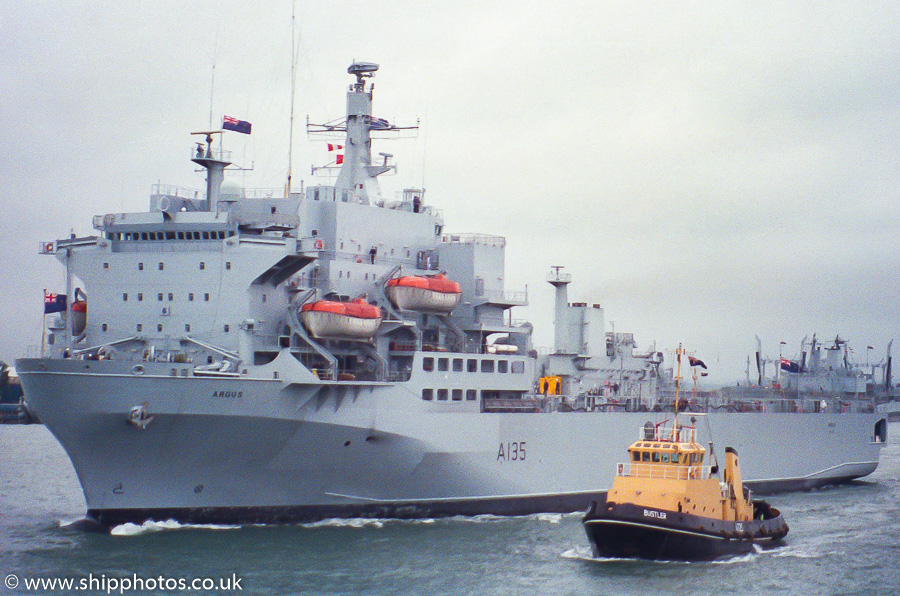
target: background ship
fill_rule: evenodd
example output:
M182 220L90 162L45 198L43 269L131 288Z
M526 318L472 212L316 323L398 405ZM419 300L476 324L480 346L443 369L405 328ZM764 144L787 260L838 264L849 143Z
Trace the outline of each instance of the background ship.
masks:
M224 178L231 156L214 137L223 131L204 131L191 160L207 170L207 194L157 186L147 213L116 213L94 217L99 235L42 242L41 252L55 255L67 268L66 311L50 323L47 357L16 361L29 404L66 450L82 484L90 515L104 524L169 517L185 521L282 521L334 516L423 516L488 513L506 514L583 509L611 484L619 454L638 428L662 422L674 401L660 350L639 351L632 334L607 332L602 307L567 301L571 276L556 267L547 278L556 294L554 347L543 355L532 343L532 325L512 317L512 310L529 302L527 292L507 291L504 279L504 237L446 232L441 211L426 203L423 188L406 189L396 202L383 198L376 177L396 169L387 153L372 161L371 139L399 128L372 115L371 78L379 66L354 62L345 119L307 127L312 134L344 134L342 165L334 186L312 186L279 198L262 197ZM887 428L866 396L817 396L811 401L768 393L763 407L748 413L719 408L707 416L714 435L740 451L748 485L767 490L802 488L849 480L874 471ZM228 127L249 133L249 124L237 122Z

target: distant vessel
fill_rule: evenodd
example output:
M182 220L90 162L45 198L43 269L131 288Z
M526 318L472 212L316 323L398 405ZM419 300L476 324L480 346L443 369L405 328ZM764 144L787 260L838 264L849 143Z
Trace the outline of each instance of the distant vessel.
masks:
M337 516L418 516L584 510L611 486L620 449L632 428L659 422L675 404L662 351L639 350L632 334L606 330L601 306L567 301L571 276L557 267L547 276L556 298L554 347L544 351L532 344L532 324L512 317L513 308L528 304L528 292L506 289L504 237L446 232L442 212L425 202L424 188L409 188L392 201L382 196L377 176L396 169L388 153L372 161L372 138L396 133L402 128L372 116L372 63L353 63L344 119L307 127L311 137L343 135L343 159L334 185L313 185L281 197L240 187L224 177L232 157L213 141L222 131L203 131L190 160L206 170L206 193L157 185L146 213L110 213L93 218L98 234L41 242L41 253L53 255L66 267L69 306L83 283L83 312L73 306L50 320L46 357L16 361L28 401L70 456L84 490L89 515L105 525L150 518L200 522L233 521L275 522ZM723 407L707 416L717 437L740 450L746 483L770 490L805 488L863 477L875 470L887 430L869 398L826 395L791 400L769 393L762 409L740 414ZM248 122L229 125L249 134Z
M22 389L17 377L5 362L0 362L0 423L7 424L29 424L37 421L31 414L24 402Z

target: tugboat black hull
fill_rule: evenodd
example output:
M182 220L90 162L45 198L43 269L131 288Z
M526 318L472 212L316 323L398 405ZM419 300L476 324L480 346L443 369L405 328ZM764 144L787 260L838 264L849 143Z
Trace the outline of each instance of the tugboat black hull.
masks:
M788 533L788 526L778 510L761 501L754 504L757 519L743 522L723 521L680 512L656 510L630 504L601 502L594 504L582 522L591 544L594 557L694 561L709 560L724 556L740 555L752 552L755 544L765 547L777 544Z

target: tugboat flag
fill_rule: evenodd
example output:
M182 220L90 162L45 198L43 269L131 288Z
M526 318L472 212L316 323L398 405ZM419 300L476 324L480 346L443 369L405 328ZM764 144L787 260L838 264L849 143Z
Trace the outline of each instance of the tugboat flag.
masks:
M700 366L704 369L708 369L705 363L701 360L692 356L688 356L690 365L692 367Z
M222 128L225 130L230 130L244 134L251 134L251 123L228 116L224 116Z
M329 143L328 142L327 147L329 152L342 149L344 147L341 145L337 145Z
M49 293L45 288L44 293L44 314L48 314L66 311L67 305L67 296L63 294Z
M343 158L344 158L343 154L340 154L336 155L336 165L340 165L343 164Z

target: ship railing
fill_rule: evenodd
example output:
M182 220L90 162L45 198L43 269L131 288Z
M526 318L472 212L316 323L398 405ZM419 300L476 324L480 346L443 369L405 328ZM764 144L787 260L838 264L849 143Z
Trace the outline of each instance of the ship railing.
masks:
M161 195L186 199L198 199L205 198L205 191L187 188L174 185L157 183L152 186L152 195Z
M505 238L501 236L471 233L465 233L463 234L444 234L442 237L442 242L447 243L474 244L496 247L505 247Z
M651 425L645 425L638 428L638 441L663 441L690 442L692 438L691 434L695 427L693 427L682 424L675 428L671 426L663 426L655 427Z
M666 463L628 462L616 464L616 475L624 477L656 479L679 480L708 479L712 473L712 466L706 465L689 465Z
M411 371L388 371L387 376L387 382L405 382L410 380L411 376Z
M231 151L217 148L204 146L202 149L194 148L191 149L191 158L210 158L221 161L226 161L230 162L232 153Z
M537 413L546 411L547 402L544 398L536 396L530 396L517 399L499 398L483 398L482 403L482 412L510 412Z
M476 293L476 298L486 300L490 302L509 303L513 303L521 305L527 304L528 300L528 294L527 289L522 291L489 290Z
M510 317L494 317L476 316L462 322L466 323L470 321L473 325L491 325L499 327L520 327L526 323L528 323L528 319L514 319Z

